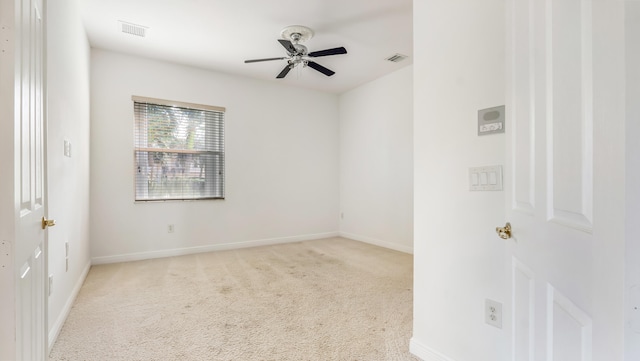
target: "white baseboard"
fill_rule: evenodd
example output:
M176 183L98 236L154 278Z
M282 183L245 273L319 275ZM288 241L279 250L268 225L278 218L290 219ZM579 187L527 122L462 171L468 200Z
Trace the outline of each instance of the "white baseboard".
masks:
M413 247L411 246L400 245L395 243L381 240L370 237L340 231L338 236L358 241L363 242L382 247L402 252L406 253L413 254Z
M63 308L62 311L49 331L48 338L48 352L51 352L52 348L55 343L77 297L82 286L88 274L91 267L91 262L88 262L81 274Z
M96 257L92 258L92 265L126 262L150 259L169 257L208 252L228 250L288 243L326 238L337 237L339 232L328 232L322 233L285 237L238 242L202 246L143 252L109 256Z
M424 361L454 361L454 360L444 355L421 343L414 338L411 338L410 343L410 353L416 356Z

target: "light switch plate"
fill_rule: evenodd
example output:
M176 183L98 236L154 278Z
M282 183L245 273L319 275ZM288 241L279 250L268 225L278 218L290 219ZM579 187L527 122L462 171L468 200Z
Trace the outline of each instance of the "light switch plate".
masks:
M503 190L502 179L502 166L497 165L495 166L473 167L469 168L469 187L470 191L499 191Z
M71 144L69 140L65 139L64 142L64 156L69 157L71 157Z

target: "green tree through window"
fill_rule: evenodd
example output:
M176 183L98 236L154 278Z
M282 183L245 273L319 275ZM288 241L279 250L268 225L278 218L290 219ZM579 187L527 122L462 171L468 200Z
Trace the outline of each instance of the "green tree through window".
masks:
M134 97L135 129L136 190L135 200L140 201L158 200L215 199L224 199L224 108L215 107L145 98Z

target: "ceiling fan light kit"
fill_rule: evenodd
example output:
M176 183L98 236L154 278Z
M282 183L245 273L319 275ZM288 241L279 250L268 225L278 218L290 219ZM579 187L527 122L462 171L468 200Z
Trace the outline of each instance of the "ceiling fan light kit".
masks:
M282 39L277 40L286 50L286 57L265 58L259 59L245 60L245 63L249 63L279 60L287 60L287 64L283 70L278 74L276 78L280 79L285 77L289 71L301 63L303 67L309 67L322 73L327 76L333 76L335 72L311 60L311 58L334 55L347 54L346 48L342 47L327 49L319 51L309 52L305 45L299 44L312 38L314 34L313 30L305 26L295 25L284 28L281 32Z

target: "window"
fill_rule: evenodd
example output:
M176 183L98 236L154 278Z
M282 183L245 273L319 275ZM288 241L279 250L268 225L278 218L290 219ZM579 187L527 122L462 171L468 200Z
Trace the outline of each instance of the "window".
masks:
M139 97L134 96L135 133L134 140L135 176L135 201L178 200L224 199L224 163L225 159L224 148L224 108Z

